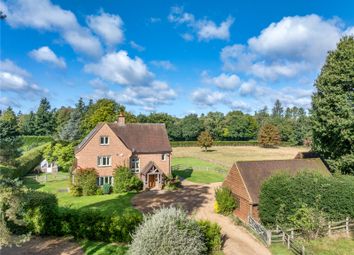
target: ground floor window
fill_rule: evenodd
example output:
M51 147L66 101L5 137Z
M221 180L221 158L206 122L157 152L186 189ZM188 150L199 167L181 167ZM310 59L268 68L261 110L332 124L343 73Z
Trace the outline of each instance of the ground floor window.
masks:
M98 186L101 186L107 183L111 185L113 185L113 177L111 176L101 176L97 178L96 182Z

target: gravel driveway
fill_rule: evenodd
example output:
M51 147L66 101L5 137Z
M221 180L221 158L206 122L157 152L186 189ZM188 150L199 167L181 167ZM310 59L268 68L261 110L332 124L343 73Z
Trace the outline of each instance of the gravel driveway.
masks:
M270 251L254 237L242 226L237 226L232 222L230 218L214 213L214 189L222 184L220 183L215 183L207 185L196 184L188 181L183 181L183 188L175 191L158 190L154 190L140 193L134 197L132 202L135 207L143 212L150 212L159 207L172 205L181 206L198 219L206 219L219 224L225 237L223 249L225 255L271 255Z

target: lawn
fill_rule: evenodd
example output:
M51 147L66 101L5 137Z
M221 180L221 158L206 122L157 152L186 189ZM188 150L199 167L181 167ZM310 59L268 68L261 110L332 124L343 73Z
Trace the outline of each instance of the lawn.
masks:
M80 243L85 253L85 255L125 255L128 249L129 248L125 245L116 244L110 243L97 242L85 240L84 241L80 241Z
M293 253L289 250L288 250L286 246L282 244L272 244L269 248L272 254L273 255L292 255Z
M90 196L74 197L66 190L69 186L68 173L58 173L58 175L48 175L47 180L48 181L44 182L44 174L41 175L39 182L34 179L33 176L28 176L24 179L24 183L27 187L41 191L52 193L56 195L58 199L59 206L63 206L68 207L79 209L93 209L102 211L104 213L109 213L116 212L121 213L125 211L138 211L132 207L131 200L135 193L123 193L119 194L99 195Z
M353 237L351 238L331 238L325 237L327 238L322 238L317 240L313 240L309 242L306 246L313 254L328 255L353 255L354 253L354 241Z
M204 183L206 184L216 182L222 182L224 179L227 172L226 168L218 164L213 163L195 158L187 157L183 157L179 158L175 156L172 161L172 168L173 174L177 175L183 178L192 182L199 183Z
M215 163L215 164L223 166L229 169L235 161L262 160L293 159L298 152L308 151L310 148L300 147L281 147L273 149L269 148L263 148L256 146L216 146L211 148L206 152L202 151L200 147L177 147L173 148L173 156L176 158L184 157L193 158L199 159Z

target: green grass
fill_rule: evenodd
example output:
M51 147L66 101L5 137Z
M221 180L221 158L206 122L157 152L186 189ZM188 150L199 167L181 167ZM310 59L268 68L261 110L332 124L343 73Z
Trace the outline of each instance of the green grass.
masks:
M224 180L226 173L226 168L220 165L206 161L194 158L188 157L181 157L179 158L173 158L172 163L172 170L174 175L177 175L192 182L199 183L203 183L207 184L215 182L221 182Z
M272 244L269 248L272 254L273 255L292 255L293 253L289 250L288 250L286 246L282 244Z
M326 237L327 238L322 238L317 240L313 240L307 243L306 248L310 250L313 254L326 255L350 255L354 254L354 239L352 238L342 238L334 239Z
M127 211L137 212L137 210L132 207L131 200L135 193L126 193L116 194L102 195L86 196L76 197L72 196L69 192L65 192L65 189L69 187L68 174L59 172L57 176L51 175L47 175L48 177L47 182L38 182L32 177L27 177L24 179L24 183L27 187L41 191L52 193L56 195L58 199L59 206L65 207L69 207L77 209L90 209L99 210L103 213L109 214L113 212L121 213ZM44 173L40 176L40 180L43 180Z
M80 243L85 253L85 255L125 255L128 249L129 248L125 245L113 244L110 243L96 242L86 240L80 241Z

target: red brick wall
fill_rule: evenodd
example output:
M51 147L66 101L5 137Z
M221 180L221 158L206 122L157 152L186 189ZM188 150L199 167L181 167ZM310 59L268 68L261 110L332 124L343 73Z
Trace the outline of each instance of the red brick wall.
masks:
M234 212L234 214L242 220L247 222L247 218L250 211L250 199L247 191L245 187L240 174L236 166L234 165L233 165L223 183L223 186L228 187L230 188L233 194L234 194L238 201L238 207Z
M109 127L109 126L105 124L101 128L81 150L75 155L77 162L77 168L95 168L100 176L113 176L113 170L118 166L125 166L130 167L130 158L132 154L131 152L117 136L113 132ZM138 156L140 160L140 169L142 170L150 161L154 161L158 166L166 175L170 175L170 157L167 157L164 162L161 158L161 154L140 154ZM111 166L101 167L97 166L97 156L111 156ZM100 136L109 136L109 145L100 145Z

